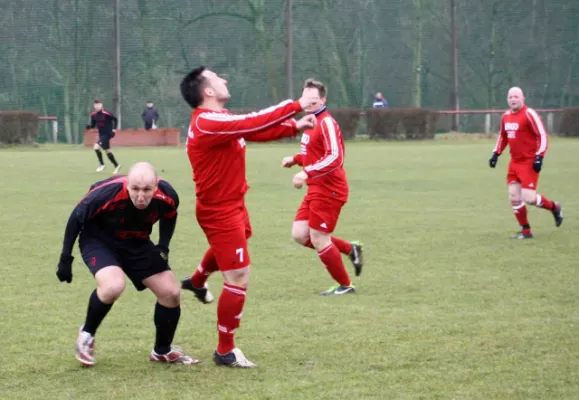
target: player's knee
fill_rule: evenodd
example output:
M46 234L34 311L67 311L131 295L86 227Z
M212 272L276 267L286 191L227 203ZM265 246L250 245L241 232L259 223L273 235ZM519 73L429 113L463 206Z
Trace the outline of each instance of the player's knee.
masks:
M516 188L509 188L509 200L512 202L510 203L517 204L524 200L523 199L521 194L519 190L516 190Z
M95 143L93 146L93 149L96 151L100 150L101 148L99 144Z
M321 250L325 248L331 244L331 234L330 234L312 229L310 231L310 237L312 244L317 251Z
M249 267L245 267L237 270L232 270L223 272L224 280L227 284L240 287L247 288L249 284Z
M536 204L537 196L535 191L529 190L523 190L522 196L522 200L526 203L532 205Z
M159 303L166 307L176 307L180 305L180 289L178 285L171 285L163 290L157 295Z
M293 240L302 245L304 245L310 237L310 230L307 224L307 222L304 224L296 222L292 227L292 236Z
M99 284L97 291L99 297L102 301L107 303L111 303L115 301L120 297L124 290L126 285L124 279L122 280L110 280Z
M292 229L292 239L298 243L302 245L304 245L309 238L309 231L307 231Z

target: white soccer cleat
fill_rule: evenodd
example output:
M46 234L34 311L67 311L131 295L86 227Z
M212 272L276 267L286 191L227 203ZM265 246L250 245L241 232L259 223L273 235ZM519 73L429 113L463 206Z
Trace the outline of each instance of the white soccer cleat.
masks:
M177 346L171 346L170 352L166 354L158 354L153 350L151 353L149 360L153 362L156 362L168 364L194 365L198 364L200 361L191 357L187 355Z
M253 368L257 365L247 359L239 348L235 348L227 354L222 355L216 352L215 350L213 358L216 365L222 366L226 366L234 368Z
M119 172L121 167L120 163L118 166L117 164L117 168L116 166L113 172L113 175L117 175Z
M96 362L94 355L94 346L95 338L89 333L84 331L82 326L79 331L75 346L75 354L76 358L83 366L87 367L94 366Z
M104 165L99 165L96 170L96 172L102 172L106 167L106 165L102 164Z

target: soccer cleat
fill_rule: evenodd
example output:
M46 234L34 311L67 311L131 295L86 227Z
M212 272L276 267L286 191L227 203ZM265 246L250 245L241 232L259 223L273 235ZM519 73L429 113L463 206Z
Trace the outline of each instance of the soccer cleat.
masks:
M324 296L335 295L340 295L350 293L355 293L355 288L353 285L347 286L343 286L339 284L336 284L325 291L320 293L320 295Z
M86 367L94 366L96 362L94 355L94 345L95 339L90 333L83 331L84 326L80 327L78 335L75 346L76 359L81 362L82 365Z
M257 366L247 359L239 348L235 348L230 352L223 355L219 354L216 350L214 353L213 359L216 365L221 366L226 366L234 368L253 368Z
M181 280L181 289L188 290L193 292L195 296L201 303L206 304L213 302L214 298L212 294L208 289L208 285L206 282L203 288L198 288L193 286L190 277Z
M555 220L556 227L558 227L562 224L563 220L562 206L561 205L557 200L553 203L555 204L555 209L551 211L553 215Z
M116 166L113 172L113 175L117 175L119 173L121 166L120 164Z
M199 363L200 361L189 356L183 353L181 349L175 346L172 346L170 352L166 354L158 354L153 350L149 358L150 361L168 364L195 365Z
M102 172L106 167L106 165L102 164L103 165L99 165L96 170L96 172Z
M523 233L522 231L515 234L515 235L511 237L511 239L522 240L528 239L532 239L533 237L532 233Z
M355 269L355 275L358 276L361 274L363 265L363 245L357 241L351 242L352 250L349 257Z

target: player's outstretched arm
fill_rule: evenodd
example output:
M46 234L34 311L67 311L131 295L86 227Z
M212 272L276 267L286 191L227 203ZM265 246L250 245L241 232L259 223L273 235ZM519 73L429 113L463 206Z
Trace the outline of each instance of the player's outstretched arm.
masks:
M294 137L297 133L314 127L316 123L315 115L306 115L297 121L293 118L285 121L278 125L275 125L263 131L248 134L244 136L245 140L250 141L259 142L274 141L286 137Z
M291 118L301 111L302 107L298 101L287 100L279 104L254 113L236 115L211 112L204 112L198 115L194 122L198 131L203 134L206 139L220 142L242 138L254 133L263 131L275 125L278 125Z

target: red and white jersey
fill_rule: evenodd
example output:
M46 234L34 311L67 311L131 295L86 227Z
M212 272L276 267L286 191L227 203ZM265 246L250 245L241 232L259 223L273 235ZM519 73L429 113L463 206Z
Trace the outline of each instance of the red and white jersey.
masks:
M249 187L246 181L245 172L245 158L246 152L245 141L270 141L293 136L297 133L295 120L291 118L302 110L298 101L287 100L277 105L254 113L239 115L234 115L226 110L220 111L198 108L193 111L186 144L188 157L193 171L193 179L196 185L196 193L197 201L203 205L218 207L239 206L243 201L244 195Z
M494 151L500 155L504 150L508 144L510 148L510 152L511 156L514 161L524 161L535 158L538 155L544 156L548 147L548 135L541 118L534 109L530 108L525 105L519 110L515 112L509 110L502 116L499 136Z
M348 200L349 189L345 171L343 167L345 152L345 148L340 127L325 108L320 112L316 114L317 123L315 128L305 131L302 136L300 153L294 156L294 161L301 166L308 176L306 182L308 186L308 196L314 196L318 195L329 196L345 202Z

